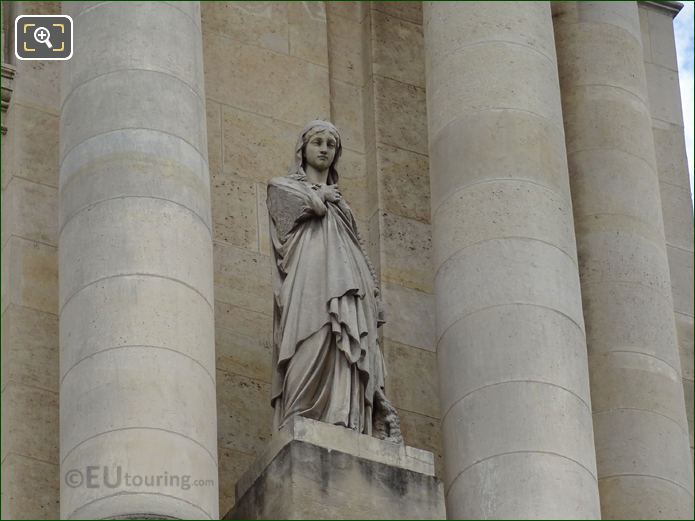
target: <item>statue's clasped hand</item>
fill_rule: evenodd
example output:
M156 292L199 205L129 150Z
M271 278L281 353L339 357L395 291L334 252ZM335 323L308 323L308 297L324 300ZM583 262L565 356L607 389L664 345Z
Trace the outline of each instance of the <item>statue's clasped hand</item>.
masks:
M319 196L325 202L338 203L341 201L342 197L337 185L323 185L323 184L318 187L317 191Z

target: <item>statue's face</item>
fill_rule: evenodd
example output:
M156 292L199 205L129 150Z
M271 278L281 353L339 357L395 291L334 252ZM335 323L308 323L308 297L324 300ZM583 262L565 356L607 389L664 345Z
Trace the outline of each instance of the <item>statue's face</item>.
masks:
M328 130L323 130L313 134L305 146L304 153L306 163L319 171L323 171L329 168L333 162L336 153L337 145L335 137Z

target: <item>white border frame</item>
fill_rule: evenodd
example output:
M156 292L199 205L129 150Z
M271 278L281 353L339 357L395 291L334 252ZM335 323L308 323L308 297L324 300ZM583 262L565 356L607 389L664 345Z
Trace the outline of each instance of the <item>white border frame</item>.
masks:
M14 54L17 59L23 61L63 61L71 59L74 51L74 23L71 15L59 14L53 15L19 15L15 18L14 31ZM70 30L71 51L69 56L61 58L24 58L19 56L18 52L17 43L18 29L19 21L23 18L27 18L30 17L35 18L48 17L53 18L60 17L68 19L70 22Z

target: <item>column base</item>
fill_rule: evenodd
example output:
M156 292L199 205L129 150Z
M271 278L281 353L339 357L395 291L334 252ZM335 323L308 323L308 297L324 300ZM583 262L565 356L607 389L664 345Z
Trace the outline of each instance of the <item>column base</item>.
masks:
M300 417L296 417L274 435L265 451L236 484L236 503L223 519L322 519L341 518L364 519L442 519L446 518L442 483L434 475L434 456L430 452L362 435L345 428Z

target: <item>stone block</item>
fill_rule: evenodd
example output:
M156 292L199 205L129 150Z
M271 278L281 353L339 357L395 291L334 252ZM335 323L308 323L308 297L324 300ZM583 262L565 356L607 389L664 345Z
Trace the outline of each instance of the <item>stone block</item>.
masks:
M35 61L17 61L13 89L12 104L18 103L38 109L58 116L61 108L61 71L65 62L61 61L48 61L39 60ZM41 14L48 14L44 10Z
M329 519L348 515L357 519L437 519L445 517L441 482L434 476L433 455L425 451L359 434L344 428L298 417L274 435L264 452L238 482L236 488L237 501L234 508L224 519L260 519L280 517L292 519Z
M258 225L256 183L252 180L239 177L232 174L218 174L211 177L212 200L212 210L214 234L214 239L251 250L258 251Z
M590 404L590 396L586 373L587 362L586 345L582 328L562 313L545 307L510 302L503 305L483 309L460 320L449 328L440 338L437 348L439 366L438 370L442 411L447 411L459 400L479 389L514 381L530 381L541 382L564 388L586 404Z
M265 183L273 177L284 175L292 162L297 137L306 121L299 126L250 113L227 106L222 106L223 148L223 172Z
M390 16L418 24L422 24L422 6L420 2L400 1L376 1L371 4L373 10L383 13Z
M620 150L583 150L570 155L569 160L576 230L578 235L588 230L607 232L619 230L627 233L643 235L658 244L663 240L662 224L663 220L658 187L653 170L650 165L639 158ZM595 182L600 182L602 189L597 191Z
M6 295L11 303L58 315L58 255L55 247L46 245L16 237L12 237L6 245L9 255L9 261L3 264L7 270L7 278L11 274L12 285L6 284Z
M329 2L327 6L328 20L328 48L330 59L331 78L359 87L364 86L371 74L370 31L370 19L360 15L361 11L368 12L366 7L355 6L352 12L345 16L347 10L345 5L351 2Z
M683 427L670 419L647 411L619 409L594 416L594 426L596 459L600 476L643 475L671 482L670 487L692 490L692 462L679 456L688 453L688 436ZM678 451L650 450L635 451L634 447L660 447L664 445L677 447Z
M674 246L687 251L693 249L693 202L689 187L680 187L665 183L660 183L659 186L661 198L665 235L667 245Z
M676 486L668 481L658 477L634 475L610 477L599 480L602 519L636 518L689 519L692 515L693 500L689 490Z
M364 119L365 107L367 93L363 87L332 79L331 84L332 122L339 128L343 147L359 152L364 152L367 147L365 136L365 123Z
M58 224L58 190L53 187L29 181L18 177L13 177L5 191L3 209L9 215L6 215L8 229L5 233L5 240L10 234L50 245L57 246Z
M236 483L246 470L251 466L255 459L254 455L241 452L228 448L220 447L218 451L219 477L220 512L227 512L234 506L235 500L235 495L234 488Z
M542 241L520 238L503 239L493 239L475 244L456 253L440 266L436 275L435 292L438 296L437 303L437 331L438 339L446 329L459 320L488 307L507 304L512 302L543 306L563 313L583 328L583 316L581 304L579 279L576 262L563 251Z
M583 302L584 316L587 326L587 343L591 348L593 355L617 350L634 352L652 356L673 367L677 373L679 365L679 356L676 350L672 348L676 343L673 321L673 308L669 305L670 301L650 288L640 284L624 284L601 281L589 286L583 285ZM606 314L607 309L612 311Z
M382 349L387 370L386 387L386 393L395 407L435 418L439 416L438 375L437 368L436 353L402 344L385 338Z
M425 89L378 76L374 77L376 129L379 143L384 143L422 154L427 154L428 149Z
M668 124L664 124L658 121L653 121L653 130L657 167L660 182L669 183L690 190L687 161L683 129L682 127Z
M448 131L442 132L432 140L430 159L430 171L438 173L430 178L432 213L436 212L440 204L455 191L465 186L501 178L526 179L553 190L569 201L569 180L567 174L567 160L561 122L554 122L519 110L490 110L451 123ZM469 161L470 157L475 157L476 161Z
M690 448L692 448L694 444L693 435L693 417L694 385L693 380L688 380L684 379L682 382L685 399L685 407Z
M3 388L10 384L23 384L33 387L45 389L57 393L59 385L58 356L58 319L56 315L20 306L10 305L3 315L2 366L3 373L2 378Z
M519 110L529 112L556 125L561 125L562 117L556 64L547 57L525 46L502 42L491 42L486 44L465 46L458 52L446 56L439 65L432 65L427 76L427 90L437 89L437 99L448 101L444 103L432 103L428 113L430 131L434 139L451 122L482 111ZM503 68L490 67L490 63L503 63L508 64Z
M639 39L629 32L618 30L615 25L603 23L564 24L561 30L556 33L558 53L558 61L562 63L560 80L562 85L574 87L591 86L605 90L612 87L620 89L619 95L624 96L628 93L633 97L646 103L645 94L645 81L642 71L644 67L642 49ZM583 52L577 53L569 50L581 48Z
M527 50L537 53L551 61L555 62L555 49L549 6L541 3L527 4L508 4L496 3L486 5L484 10L479 10L475 4L459 4L455 8L446 8L440 11L433 9L426 11L430 19L425 21L425 28L437 26L437 30L429 33L431 65L438 64L450 53L458 53L466 47L483 43L496 42L506 42L511 44L524 46ZM448 23L448 19L455 20L455 23ZM387 5L392 2L382 2L381 5ZM454 12L452 16L448 13L449 9Z
M378 144L376 157L380 188L381 206L386 212L426 223L430 223L430 207L429 162L426 156L388 145L384 144Z
M59 502L60 473L58 464L40 461L17 454L10 454L2 463L2 519L30 519L43 520L58 519L60 515Z
M217 375L217 391L218 445L221 450L231 449L245 453L256 455L261 451L271 436L273 412L270 402L271 394L269 383L218 370Z
M571 164L573 154L592 149L610 149L642 159L648 166L655 169L655 158L652 152L654 148L651 127L651 116L646 105L640 100L618 89L612 89L600 86L579 86L575 91L563 92L564 109L563 113L567 145L567 154ZM576 107L583 107L578 112ZM570 174L574 173L570 166Z
M447 491L447 513L452 518L481 519L496 517L515 519L541 518L554 519L600 519L600 511L595 475L559 454L523 451L516 453L503 454L480 462L460 474Z
M74 60L63 61L62 94L68 98L76 94L76 89L101 75L126 70L146 70L161 74L166 82L184 84L200 97L204 95L202 67L204 62L193 52L180 53L179 48L194 49L200 45L200 28L190 15L178 8L177 3L160 3L138 2L130 5L128 9L122 9L116 4L104 3L92 9L82 11L80 15L79 30L74 30ZM132 32L127 45L112 46L111 42L121 40L124 26ZM164 96L166 89L155 89L158 96ZM152 39L152 34L162 35Z
M21 383L17 384L9 383L2 392L2 400L3 420L2 453L4 458L8 453L16 454L57 465L59 461L58 443L59 439L58 393L40 388L30 387Z
M163 277L155 277L144 275L136 275L125 277L111 277L88 286L74 296L62 309L60 330L62 351L61 360L61 379L78 365L110 350L129 347L146 346L182 356L197 363L207 374L206 378L213 379L215 370L213 313L209 302L198 292L179 281Z
M11 143L11 154L7 154L3 159L3 178L7 183L14 176L22 177L26 179L50 186L58 187L59 144L58 140L59 132L59 117L55 114L30 106L23 105L13 98L11 108L14 121L11 132L6 136L8 143Z
M287 16L289 40L289 54L318 65L328 68L328 48L325 2L310 2L304 1L302 2L287 2Z
M673 300L673 309L677 312L692 316L693 315L694 295L693 279L694 275L694 265L693 252L672 247L667 247Z
M645 67L650 108L652 117L679 126L683 126L683 116L681 102L678 72L658 65L646 63Z
M553 453L573 462L575 472L596 476L594 448L592 437L585 434L592 431L592 420L590 407L575 395L560 387L538 382L512 381L475 390L454 404L442 419L442 427L444 451L447 458L445 467L446 483L453 483L459 475L488 460L510 453Z
M208 461L214 462L217 447L214 416L215 406L215 383L211 375L199 362L172 350L146 346L124 346L117 349L105 350L80 362L62 379L60 392L61 414L60 422L61 460L73 453L78 460L90 450L83 445L86 440L101 438L110 433L115 433L115 439L122 440L121 434L126 431L154 431L155 438L162 433L182 439L185 445L194 446L208 454ZM152 459L151 464L163 461ZM88 464L97 464L95 458Z
M287 4L276 2L204 2L201 6L203 32L216 31L241 43L254 45L280 53L289 54L288 26L287 21Z
M342 1L340 2L331 2L327 3L326 8L329 15L334 15L339 16L345 19L358 22L363 20L369 12L370 6L361 1Z
M678 67L676 49L674 38L674 33L673 18L670 13L663 13L653 9L648 9L648 16L650 40L651 60L654 64L677 71Z
M271 378L272 344L266 339L249 337L231 330L217 327L215 331L216 343L216 367L221 370L230 373L269 383Z
M680 375L674 368L655 358L632 352L612 352L590 357L589 365L592 382L592 409L594 416L622 409L644 410L668 418L685 430L687 428L681 396L683 385Z
M373 40L372 38L373 73L388 78L412 85L424 88L425 84L425 65L423 32L421 24L409 22L398 18L392 17L377 10L374 10L371 17Z
M400 285L386 282L382 286L382 297L386 310L386 323L383 327L384 336L397 342L427 350L434 351L434 298L432 294L404 287Z
M436 476L441 478L444 474L444 462L441 435L441 427L439 418L439 414L435 417L427 416L402 409L398 410L400 418L402 435L405 444L411 446L431 452L435 455L435 472Z
M168 277L193 287L212 305L213 299L213 286L209 276L212 257L209 228L197 215L175 203L160 199L136 197L125 197L107 200L75 215L62 230L60 256L62 265L74 267L61 273L61 305L86 286L104 277L143 274Z
M555 190L524 179L491 179L487 182L475 183L448 195L433 215L436 250L434 254L434 265L439 266L458 251L479 242L495 238L523 237L540 240L555 246L577 262L572 207L567 194L559 193Z
M216 241L213 245L215 270L214 274L215 292L215 299L224 302L268 315L273 315L273 296L271 284L271 260L268 256Z
M272 342L273 323L273 319L271 315L256 312L221 301L215 301L215 327L219 327L230 330L242 335L266 342Z
M381 212L380 228L381 238L381 276L383 281L426 292L432 292L433 286L432 251L432 228L430 224L390 214L386 212Z
M133 69L97 77L75 89L65 102L61 119L61 157L65 156L72 148L88 139L110 131L128 128L144 128L159 131L177 136L188 142L204 157L207 150L205 135L206 122L203 99L185 83L172 80L170 76L151 71ZM124 103L119 93L128 92L128 99L136 102ZM109 118L96 118L91 116L95 114L110 114Z
M303 126L307 121L318 118L327 119L330 115L328 69L297 57L280 54L265 49L236 42L217 33L203 33L204 57L206 63L216 65L205 69L205 83L207 96L216 101L247 111ZM263 96L258 96L258 86L263 86Z

